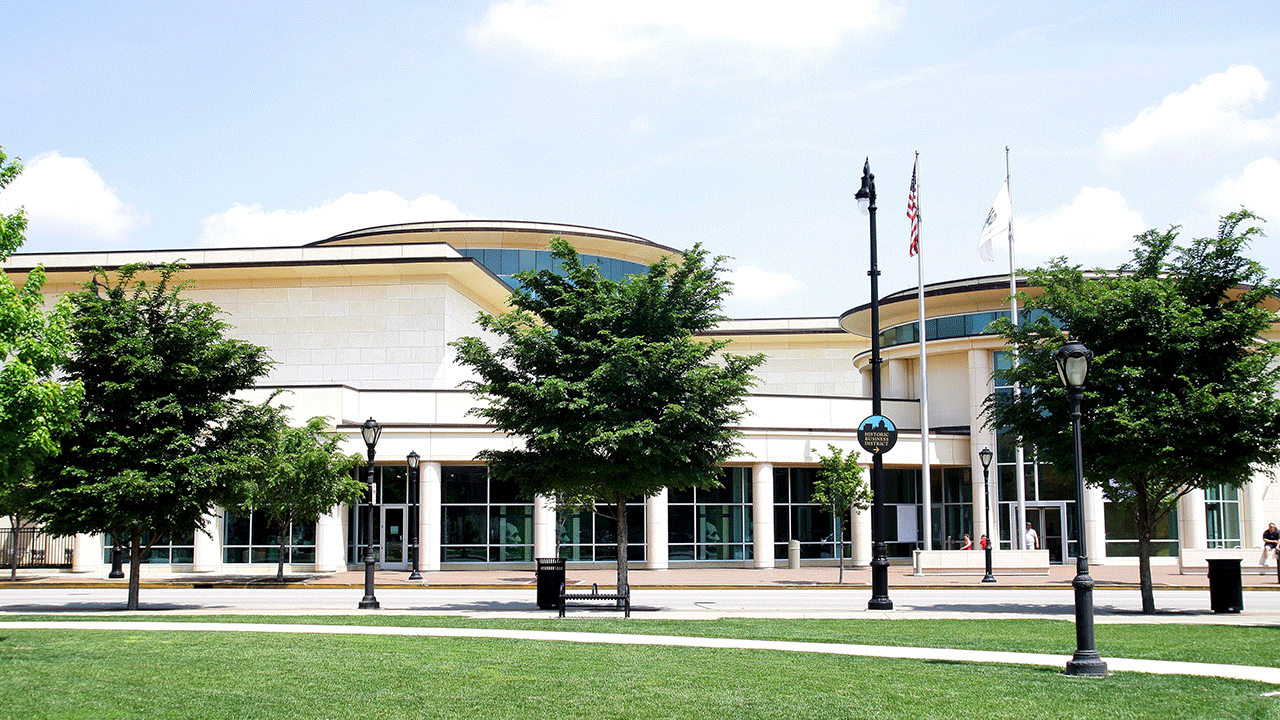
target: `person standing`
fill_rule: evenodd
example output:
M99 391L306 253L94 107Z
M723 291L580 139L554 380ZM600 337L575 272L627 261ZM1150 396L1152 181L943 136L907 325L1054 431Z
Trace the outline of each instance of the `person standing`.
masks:
M1039 549L1038 535L1030 522L1026 523L1026 529L1024 535L1024 549Z
M1263 533L1262 537L1263 541L1263 551L1261 559L1262 566L1265 566L1269 558L1277 555L1277 550L1280 545L1280 531L1274 523L1270 523L1268 527Z

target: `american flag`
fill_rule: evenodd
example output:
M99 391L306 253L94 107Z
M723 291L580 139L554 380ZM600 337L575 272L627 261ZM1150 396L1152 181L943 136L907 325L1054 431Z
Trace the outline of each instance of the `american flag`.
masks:
M911 222L910 231L910 235L911 239L909 251L909 256L914 257L919 251L919 212L917 202L917 176L918 158L913 168L913 172L911 180L909 198L907 209L907 216Z

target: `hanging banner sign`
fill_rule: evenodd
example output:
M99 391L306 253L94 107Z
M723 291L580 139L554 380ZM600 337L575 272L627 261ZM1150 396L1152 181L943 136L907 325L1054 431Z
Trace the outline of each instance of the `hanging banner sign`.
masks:
M896 443L898 436L897 428L891 420L884 416L874 415L868 417L861 422L858 429L858 441L863 448L874 455L886 452L892 448Z

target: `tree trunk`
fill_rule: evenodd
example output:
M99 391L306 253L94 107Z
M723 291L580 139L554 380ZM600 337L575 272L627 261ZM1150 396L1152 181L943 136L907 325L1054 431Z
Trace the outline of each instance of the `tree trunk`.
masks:
M278 583L283 583L285 578L283 569L287 543L286 528L286 524L282 522L278 524L280 527L277 577L276 579Z
M1152 528L1154 524L1152 520L1153 510L1150 505L1148 492L1144 482L1138 482L1136 499L1138 515L1136 524L1138 529L1139 569L1142 610L1143 614L1152 614L1156 612L1150 563Z
M141 533L133 533L130 539L130 569L127 607L128 611L139 611L140 571L141 567L142 545Z
M10 525L11 529L10 540L10 581L17 581L17 576L19 550L18 546L19 530L21 524L20 519L16 516L10 516Z
M619 594L625 593L629 585L627 564L628 556L628 529L626 507L626 498L620 494L616 497L616 515L617 537L616 545L617 551L617 585ZM623 607L623 600L617 600L617 607Z
M839 565L838 584L843 584L844 557L843 556L843 538L842 533L843 527L843 519L841 514L833 506L833 518L835 522L835 526L833 536L836 543L836 557Z

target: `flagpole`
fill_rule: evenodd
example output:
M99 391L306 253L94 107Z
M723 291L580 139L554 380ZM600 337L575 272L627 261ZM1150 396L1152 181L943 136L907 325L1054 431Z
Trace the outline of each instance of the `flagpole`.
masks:
M1024 479L1025 467L1025 459L1023 445L1019 442L1015 447L1015 469L1014 476L1016 491L1017 515L1017 527L1012 529L1011 548L1034 549L1025 547L1026 505L1026 491ZM1008 233L1010 271L1009 272L1011 315L1011 320L1016 328L1020 323L1017 298L1016 271L1013 224L1011 174L1009 168L1009 147L1006 145L1006 186L1008 187L1010 210ZM1013 389L1015 399L1020 396L1020 384L1015 382ZM1014 367L1018 362L1018 351L1015 345L1012 350Z
M924 507L924 547L926 551L932 550L932 508L930 452L930 427L928 411L928 390L926 345L927 339L923 282L923 248L917 241L916 252L918 271L918 309L920 388L921 446L922 460L922 499ZM922 220L920 216L919 185L917 178L919 152L917 150L915 166L913 170L913 189L915 197L915 221L917 234Z

